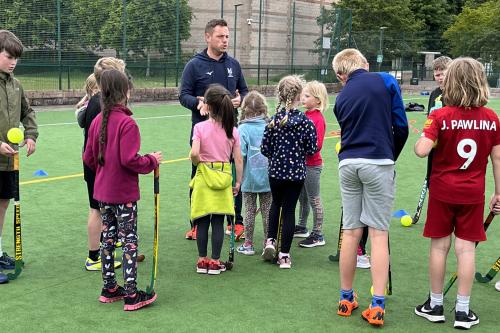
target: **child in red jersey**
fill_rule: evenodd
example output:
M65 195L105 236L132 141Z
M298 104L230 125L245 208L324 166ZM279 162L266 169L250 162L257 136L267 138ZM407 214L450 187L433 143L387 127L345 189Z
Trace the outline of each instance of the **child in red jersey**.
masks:
M468 329L479 323L478 316L468 308L475 269L475 242L484 241L486 237L482 223L484 208L485 174L489 156L492 160L495 183L495 192L490 203L490 209L496 213L500 211L500 125L498 117L494 111L485 107L489 92L483 65L472 58L458 58L450 63L445 80L443 97L446 106L433 112L426 121L422 136L415 145L415 153L420 157L426 157L434 146L429 203L424 236L431 238L429 265L431 290L429 300L415 308L416 314L432 322L444 322L443 301L443 286L446 269L446 260L451 244L451 233L455 233L455 252L457 259L458 289L454 327Z

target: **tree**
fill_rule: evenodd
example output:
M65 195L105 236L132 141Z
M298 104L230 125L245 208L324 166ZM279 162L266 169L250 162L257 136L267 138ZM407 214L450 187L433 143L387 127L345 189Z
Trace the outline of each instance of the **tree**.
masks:
M455 21L447 30L444 35L450 46L452 56L470 56L476 58L481 58L484 62L493 63L497 69L500 65L500 61L499 57L500 51L500 20L497 18L500 17L500 1L492 0L484 3L474 8L468 7L464 7L462 12L457 16Z
M453 15L451 12L451 7L447 0L435 0L431 1L421 0L410 0L410 8L414 13L417 20L421 20L424 24L424 28L422 32L423 48L428 51L442 51L445 46L445 43L442 37L443 32L449 27L453 20Z
M150 0L129 0L126 7L127 19L127 49L131 51L136 55L146 57L148 66L147 73L149 75L149 66L152 53L156 52L166 56L171 56L175 54L176 44L176 0L148 1ZM122 25L122 0L113 0L112 8L109 18L103 26L101 30L101 41L103 45L114 48L119 51L121 47ZM190 25L192 14L187 0L180 0L180 34L179 42L190 37Z
M352 30L353 39L351 44L359 49L368 57L372 57L379 53L380 43L380 28L385 26L383 44L384 49L383 53L387 55L400 56L414 51L420 48L421 40L412 38L412 34L422 30L424 27L424 23L422 19L417 18L411 9L409 0L374 0L370 1L358 0L341 0L329 10L324 10L323 14L318 20L318 24L325 24L327 29L333 32L334 36L338 30L344 31L346 29L338 29L339 24L345 24L345 22L337 22L338 14L338 10L349 11L352 13ZM340 38L344 41L349 39L344 36Z

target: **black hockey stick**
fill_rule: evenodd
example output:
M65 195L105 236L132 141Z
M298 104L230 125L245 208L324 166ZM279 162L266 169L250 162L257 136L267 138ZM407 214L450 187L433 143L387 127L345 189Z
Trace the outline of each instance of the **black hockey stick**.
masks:
M342 242L343 234L343 209L341 206L341 216L339 228L338 240L337 249L337 253L334 255L329 255L329 260L334 262L338 262L339 260Z

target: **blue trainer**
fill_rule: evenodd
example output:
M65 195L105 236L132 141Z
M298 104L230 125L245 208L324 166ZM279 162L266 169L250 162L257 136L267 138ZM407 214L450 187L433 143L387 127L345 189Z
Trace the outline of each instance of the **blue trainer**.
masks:
M0 271L0 284L8 283L8 279L7 275L6 275Z
M0 256L0 269L10 270L15 269L15 259L9 256L7 256L9 255L5 252L4 251L2 256Z

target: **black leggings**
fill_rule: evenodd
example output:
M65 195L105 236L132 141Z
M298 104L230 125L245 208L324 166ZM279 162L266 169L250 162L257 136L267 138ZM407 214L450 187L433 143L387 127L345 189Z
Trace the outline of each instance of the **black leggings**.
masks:
M208 231L211 223L212 229L211 239L212 243L212 254L211 258L216 260L220 258L220 255L223 243L224 237L224 219L225 215L211 214L213 215L208 215L195 220L194 223L197 227L197 241L198 251L199 257L207 257L208 235Z
M295 211L299 196L305 181L298 181L278 180L270 177L269 179L272 196L272 203L269 216L269 227L268 238L277 239L279 218L281 208L282 221L281 252L285 253L289 253L294 233L295 225Z

